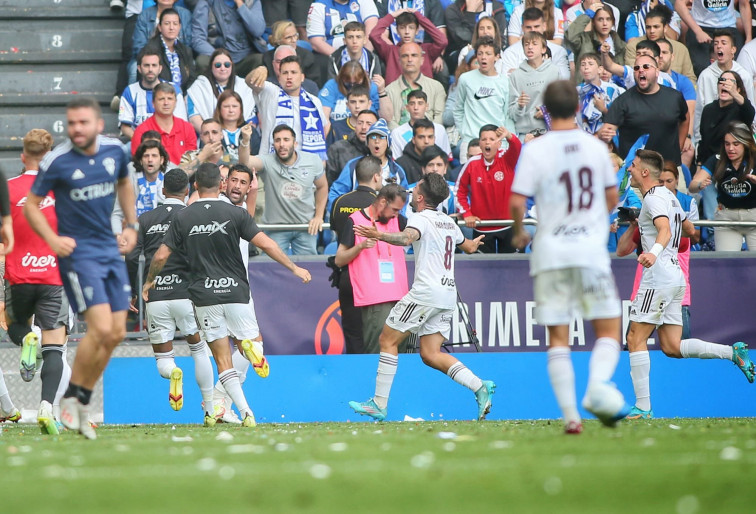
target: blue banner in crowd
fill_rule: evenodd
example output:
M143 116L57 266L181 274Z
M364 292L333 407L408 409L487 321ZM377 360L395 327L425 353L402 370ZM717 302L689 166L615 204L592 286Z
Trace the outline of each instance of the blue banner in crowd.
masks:
M311 271L313 281L305 286L287 270L272 262L253 260L250 264L250 282L258 320L265 343L266 353L272 355L313 354L332 355L344 353L344 339L341 331L339 306L336 289L330 287L328 279L330 272L323 261L297 263ZM456 264L457 285L481 344L483 352L541 352L547 349L545 329L535 323L532 281L529 276L527 259L491 259L478 257L469 259L458 258ZM714 258L695 253L691 259L691 337L730 345L738 341L753 342L753 304L749 294L756 289L756 259L744 257ZM613 268L623 304L623 332L627 326L627 315L637 263L631 258L613 260ZM574 351L591 350L594 338L589 323L575 319L571 332L571 343ZM458 312L454 322L451 343L463 343L469 339ZM459 352L475 352L474 347L467 345L454 349ZM411 278L414 263L408 262ZM652 344L651 349L658 349L658 345Z

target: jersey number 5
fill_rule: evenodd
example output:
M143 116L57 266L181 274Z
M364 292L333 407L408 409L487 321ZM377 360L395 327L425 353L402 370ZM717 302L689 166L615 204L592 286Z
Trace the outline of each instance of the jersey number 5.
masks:
M592 180L592 170L587 167L582 167L578 172L578 178L579 192L577 200L577 210L589 210L592 204L594 196ZM559 181L565 184L568 200L568 214L572 213L575 206L573 199L573 187L571 175L569 171L564 171L560 176Z

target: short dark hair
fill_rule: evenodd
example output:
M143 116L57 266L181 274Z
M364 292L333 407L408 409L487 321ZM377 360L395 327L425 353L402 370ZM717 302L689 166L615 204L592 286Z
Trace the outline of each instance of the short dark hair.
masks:
M732 46L737 46L735 35L733 32L734 29L722 28L714 30L712 36L712 40L718 37L727 37L730 39Z
M597 53L593 52L589 52L585 53L582 53L578 59L578 65L582 64L582 62L589 59L595 61L599 66L603 65L601 63L601 58Z
M361 22L357 21L350 21L344 26L343 33L345 34L351 31L360 31L366 34L366 29L365 25Z
M164 173L163 186L168 194L176 195L185 194L189 184L189 180L186 172L179 168L174 168Z
M567 80L559 80L550 83L545 90L544 95L544 106L552 119L570 119L575 117L579 101L577 91L573 83Z
M435 208L449 196L450 192L449 186L443 176L434 173L432 174L424 175L422 179L418 183L417 187L420 193L425 197L427 206L431 208Z
M418 134L419 129L427 129L429 128L435 130L435 127L432 121L426 118L422 118L415 121L413 127L413 137Z
M661 172L664 168L664 159L661 154L652 150L642 149L636 151L636 156L642 163L648 167L655 179L658 179Z
M181 18L179 12L175 8L171 7L166 9L160 14L159 18L158 23L161 24L165 16L171 14L175 15L180 18L179 19L179 23L181 23Z
M408 93L407 97L407 101L408 103L411 98L421 99L427 103L428 99L427 95L423 90L419 89L416 90L413 90Z
M404 12L395 18L396 28L408 25L413 24L419 27L419 21L417 17L414 13L408 12Z
M448 165L448 154L441 148L435 144L424 149L420 157L420 163L422 167L426 166L433 160L439 157Z
M480 139L476 137L476 138L471 139L468 144L468 148L471 147L480 147Z
M285 64L292 63L296 63L299 67L300 71L303 71L303 68L301 60L297 55L291 55L284 58L280 61L280 65L279 69L281 69L284 65Z
M347 99L354 97L361 96L365 96L370 100L370 89L364 85L358 84L351 88L346 95Z
M356 179L358 184L369 182L376 173L381 173L381 160L371 155L360 158L355 167L355 171Z
M205 190L218 188L220 186L221 178L221 174L218 165L207 162L200 164L195 174L195 182L198 190L203 189Z
M99 104L95 98L86 96L81 97L76 97L67 103L66 110L72 110L84 108L88 108L93 110L98 118L102 118L102 113L101 108Z
M137 58L137 65L141 65L144 57L149 56L156 56L160 59L161 55L157 50L153 49L148 46L146 46L138 53Z
M158 149L159 154L163 159L163 163L160 168L160 171L165 171L170 160L168 153L159 140L149 139L145 140L143 139L136 151L133 159L135 170L138 172L144 172L141 160L148 149Z
M482 137L483 132L491 131L495 132L499 129L496 125L490 124L484 124L479 130L479 138Z
M153 104L154 104L156 97L158 93L162 93L171 94L175 97L176 96L176 91L174 87L171 83L167 82L161 82L155 86L152 91L153 93Z
M657 6L649 10L646 15L646 21L650 18L661 18L663 25L669 25L672 19L673 15L672 11L667 7L660 3Z
M638 42L636 47L636 51L642 49L646 49L651 51L654 57L658 58L660 54L660 50L658 44L654 41L649 40L645 39Z
M145 131L142 135L142 143L146 140L151 140L162 141L162 137L159 131L155 130L148 130L150 131Z
M217 124L222 126L219 120L218 120L214 118L206 118L208 119L204 119L201 124L201 128L204 128L205 125L212 124Z
M380 119L380 116L374 111L370 109L364 109L358 113L358 117L362 115L367 114L374 116L376 120Z
M279 124L273 129L272 134L273 137L280 132L288 130L291 134L294 140L296 140L296 133L293 128L285 124Z
M529 21L535 21L540 19L544 19L544 15L542 10L536 7L531 7L524 10L522 16L522 22Z
M254 180L254 175L252 171L249 167L241 163L237 163L229 167L228 176L230 179L231 174L235 172L239 173L243 173L248 175L250 182Z
M663 37L657 40L656 41L657 45L664 44L668 45L671 54L674 54L674 49L672 43L667 39ZM661 50L660 48L660 52L661 54Z
M475 54L477 55L478 50L480 47L487 46L493 48L495 54L500 53L500 45L490 36L483 36L478 38L475 44L474 49Z
M407 191L401 185L397 184L387 184L380 189L376 198L376 201L382 198L386 199L388 203L392 203L394 201L398 198L402 198L402 201L406 202L407 196Z

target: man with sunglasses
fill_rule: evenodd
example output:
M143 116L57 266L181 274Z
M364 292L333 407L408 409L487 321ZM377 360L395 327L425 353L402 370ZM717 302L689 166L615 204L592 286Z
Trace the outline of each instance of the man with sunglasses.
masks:
M690 120L688 108L682 93L658 83L658 64L652 56L639 55L633 68L633 77L635 85L613 102L604 118L605 123L598 133L598 137L608 143L619 133L618 154L624 158L637 139L644 134L650 134L645 148L661 153L665 160L670 160L679 166L681 162L681 152L687 139Z

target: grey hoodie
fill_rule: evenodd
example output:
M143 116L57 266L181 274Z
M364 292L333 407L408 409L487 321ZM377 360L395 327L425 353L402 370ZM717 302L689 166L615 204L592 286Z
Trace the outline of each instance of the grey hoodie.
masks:
M526 61L522 62L519 67L510 74L509 101L509 116L514 120L517 134L522 135L536 129L546 129L545 122L541 119L535 119L534 114L543 103L543 93L548 85L552 82L559 79L559 72L550 59L546 59L537 69L532 68ZM531 98L529 104L524 107L518 106L518 98L523 91Z

